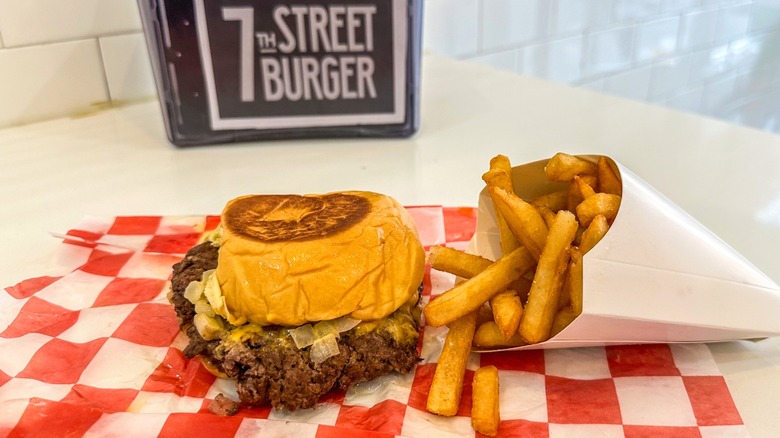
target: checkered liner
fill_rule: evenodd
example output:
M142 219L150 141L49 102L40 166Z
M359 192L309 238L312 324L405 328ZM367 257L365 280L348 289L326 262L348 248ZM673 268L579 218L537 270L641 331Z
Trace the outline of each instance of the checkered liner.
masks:
M237 400L232 382L215 378L196 360L186 360L181 351L187 340L178 330L176 318L166 299L171 268L205 231L216 227L218 216L89 218L69 233L58 256L73 269L65 276L32 278L6 289L0 300L0 435L18 436L109 435L132 436L294 436L298 437L389 436L475 436L470 424L471 378L478 366L495 365L500 371L500 436L748 436L727 387L705 344L654 345L471 354L460 409L456 417L444 418L425 412L425 401L447 329L424 327L420 349L422 361L412 374L387 376L360 385L347 392L328 395L316 408L289 413L266 408L243 408L233 418L211 415L206 407L219 392ZM475 230L475 209L426 206L409 208L418 225L424 246L443 244L464 249ZM454 278L450 275L428 270L424 281L426 301L452 286Z

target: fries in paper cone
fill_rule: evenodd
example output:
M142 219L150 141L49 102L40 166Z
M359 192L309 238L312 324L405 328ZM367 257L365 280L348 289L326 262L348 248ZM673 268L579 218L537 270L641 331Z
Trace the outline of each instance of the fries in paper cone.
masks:
M549 305L531 307L545 307L543 332L551 337L523 338L529 345L517 346L516 340L503 349L555 348L619 344L683 342L713 342L780 335L780 321L775 316L780 310L780 287L715 235L625 167L606 157L593 155L575 157L558 153L554 158L512 167L513 191L522 203L535 206L547 223L552 224L556 210L573 208L580 227L566 253L552 280L557 290L558 312L550 315ZM495 208L496 190L487 186L480 195L476 233L469 251L486 259L496 260L503 256L495 212L506 215L506 201ZM523 301L525 318L535 294L532 288L528 302ZM483 352L502 348L474 348Z

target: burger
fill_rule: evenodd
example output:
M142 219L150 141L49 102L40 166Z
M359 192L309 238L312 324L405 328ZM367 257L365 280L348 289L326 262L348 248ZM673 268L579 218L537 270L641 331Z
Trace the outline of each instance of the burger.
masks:
M199 357L213 374L234 380L241 404L267 405L291 411L314 406L321 397L332 390L345 390L355 384L390 373L409 373L419 360L418 347L421 285L426 257L410 214L394 199L377 193L352 191L313 195L248 195L231 200L222 211L220 225L174 265L169 298L179 319L180 328L190 339L183 353L188 357Z

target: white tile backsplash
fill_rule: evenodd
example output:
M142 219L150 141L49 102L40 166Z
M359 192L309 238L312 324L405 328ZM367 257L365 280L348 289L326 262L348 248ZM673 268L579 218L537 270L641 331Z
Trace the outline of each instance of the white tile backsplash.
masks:
M547 76L547 44L536 44L524 47L520 55L520 60L521 72L526 75L535 77L544 78Z
M589 24L589 14L592 5L589 2L581 0L554 0L550 2L550 29L551 33L563 34L583 31Z
M651 74L649 96L652 100L677 94L683 90L687 85L691 67L691 62L690 57L680 56L675 58L671 58L655 64L651 66L652 72Z
M614 71L626 68L631 65L632 51L632 45L634 29L631 27L621 27L612 29L595 32L588 34L586 38L585 69L587 75L595 75Z
M5 47L11 47L84 38L112 33L139 31L141 27L136 0L0 0L0 27Z
M470 59L474 62L494 67L501 70L516 72L520 72L519 55L519 49L513 49L505 51L490 54L478 56Z
M736 116L742 108L777 108L777 117L759 117L752 125L774 126L780 118L780 104L757 104L780 92L780 0L479 0L479 13L469 19L479 22L480 43L476 54L464 57L507 70L514 68L523 74L693 112L740 120L756 120L756 117ZM448 18L428 17L426 23Z
M691 12L682 15L681 20L681 26L679 43L678 47L682 50L687 50L701 48L711 44L715 39L718 21L718 9L710 9Z
M0 50L0 66L13 66L13 68L0 68L0 93L5 104L0 105L0 126L19 124L43 119L70 115L83 111L94 104L109 101L97 42L93 39L59 43Z
M581 88L587 89L592 91L603 92L604 88L604 79L598 79L596 80L583 83L582 83L578 86Z
M723 45L710 48L705 50L692 53L689 56L690 60L696 68L690 68L689 85L699 85L703 82L711 79L724 72L727 66L728 52L728 46Z
M646 67L630 70L606 77L604 80L604 92L606 93L637 100L646 100L648 97L652 68L648 66Z
M694 87L685 91L678 95L674 96L666 101L666 106L683 111L690 112L699 112L702 98L703 88L701 87Z
M750 10L752 5L749 2L737 5L727 6L720 9L718 17L717 31L716 36L722 40L727 40L743 36L747 30L750 17Z
M154 96L156 91L149 58L145 44L145 40L142 33L100 37L99 42L106 75L110 98L114 101L130 101L144 99Z
M478 43L479 39L478 28L479 4L478 0L426 0L424 7L424 39L423 43L425 48L434 48L437 53L454 57L474 56L478 54Z
M655 14L659 11L661 2L660 0L615 0L614 11L615 20L638 19L646 18Z
M707 115L720 116L728 107L728 103L732 100L732 96L734 89L736 77L732 75L709 83L704 86L703 91L700 112Z
M758 0L753 2L753 6L751 10L751 17L749 21L749 30L757 32L769 30L773 28L777 29L780 25L780 0Z
M752 66L757 60L760 50L762 40L755 38L745 37L733 41L729 44L727 58L726 62L729 68L736 70L751 68Z
M540 38L547 32L547 2L542 0L482 0L481 27L481 50L490 51L508 48L518 44L530 42Z
M680 11L693 8L698 6L698 0L661 0L660 5L660 12Z
M671 17L669 18L643 23L637 26L634 52L636 61L640 63L662 58L674 53L676 49L679 23L679 17Z
M583 40L582 36L577 36L549 42L547 49L547 78L554 81L569 84L577 81L582 77L581 68L581 63Z

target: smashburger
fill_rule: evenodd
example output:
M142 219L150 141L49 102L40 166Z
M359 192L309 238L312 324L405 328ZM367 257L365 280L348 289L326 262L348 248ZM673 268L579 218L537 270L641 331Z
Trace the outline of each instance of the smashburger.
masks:
M355 191L313 195L250 195L231 200L222 211L221 225L174 266L170 298L189 343L184 352L187 357L199 356L209 370L218 375L236 380L240 402L253 405L270 404L275 408L291 410L312 407L320 397L333 389L340 389L393 372L409 372L418 361L419 292L424 270L424 251L409 213L394 199L377 193Z

